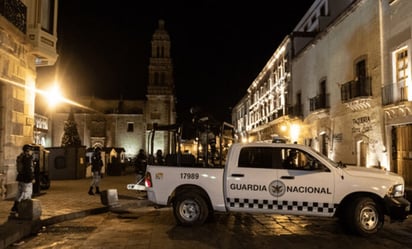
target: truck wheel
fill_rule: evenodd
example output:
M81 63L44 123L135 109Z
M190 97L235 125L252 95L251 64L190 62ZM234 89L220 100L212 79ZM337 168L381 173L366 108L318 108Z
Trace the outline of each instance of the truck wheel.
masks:
M356 233L362 236L368 236L376 233L382 228L384 221L384 217L383 213L381 209L374 200L368 197L361 197L354 200L348 207L346 211L346 215L345 224L349 231Z
M181 225L186 226L190 226L199 225L203 224L208 217L209 213L208 207L206 202L204 198L200 195L195 193L182 193L181 195L176 197L176 199L173 204L173 210L176 221Z

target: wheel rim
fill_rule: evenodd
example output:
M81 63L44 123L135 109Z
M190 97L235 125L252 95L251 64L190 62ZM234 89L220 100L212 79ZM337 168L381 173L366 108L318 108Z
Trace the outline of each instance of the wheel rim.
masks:
M366 230L372 230L376 228L379 221L379 218L377 210L375 208L369 206L362 208L362 209L360 213L360 223L363 229Z
M190 221L194 221L198 219L200 213L200 209L198 204L195 201L191 200L186 200L182 202L179 209L180 216L184 218L185 220Z

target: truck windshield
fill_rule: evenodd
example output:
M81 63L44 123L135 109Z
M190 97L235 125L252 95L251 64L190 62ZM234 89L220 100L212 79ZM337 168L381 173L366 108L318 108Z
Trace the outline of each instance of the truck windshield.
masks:
M324 159L329 162L332 166L337 167L335 168L341 167L341 164L343 163L338 163L332 160L326 156L317 151L312 148L309 147L309 149L320 157Z

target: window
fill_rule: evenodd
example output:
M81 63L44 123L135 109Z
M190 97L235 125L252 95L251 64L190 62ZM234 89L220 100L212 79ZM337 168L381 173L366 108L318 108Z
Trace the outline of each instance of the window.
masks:
M128 123L127 124L127 132L134 132L134 123L130 122Z
M368 77L367 76L367 68L366 59L362 59L356 62L356 73L357 81L350 87L352 87L351 91L352 97L368 96L372 96L372 91L370 78Z
M41 28L45 31L51 34L53 33L53 29L54 11L54 0L42 0L41 3Z
M242 149L239 156L238 167L253 168L264 168L262 169L274 168L277 166L272 162L277 162L281 161L281 153L280 155L281 150L277 148L265 147L247 147Z
M398 82L406 80L408 77L408 54L407 49L406 47L396 52L395 56L396 64L396 82Z
M366 61L363 59L356 63L356 75L358 79L358 81L363 82L366 77Z
M295 170L318 170L327 171L327 168L311 155L303 151L298 150L294 149L284 148L282 150L282 154L284 159L282 165L284 169Z

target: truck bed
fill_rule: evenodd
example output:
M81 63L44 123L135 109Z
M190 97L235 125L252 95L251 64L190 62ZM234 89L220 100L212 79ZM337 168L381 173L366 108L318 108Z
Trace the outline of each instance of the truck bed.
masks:
M160 205L169 205L168 200L178 188L194 186L192 187L201 188L207 193L211 201L213 207L219 211L224 211L224 199L222 190L223 186L224 168L209 167L183 166L178 167L174 166L169 166L149 165L146 172L150 172L153 186L146 188L148 197L153 203Z

